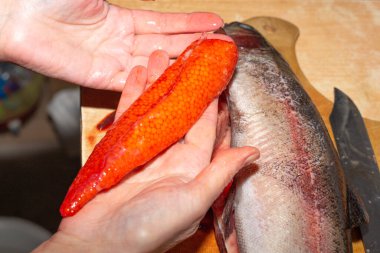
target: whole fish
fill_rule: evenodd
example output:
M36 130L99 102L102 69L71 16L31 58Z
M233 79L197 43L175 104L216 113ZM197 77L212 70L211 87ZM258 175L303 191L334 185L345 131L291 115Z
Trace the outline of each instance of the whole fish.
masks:
M324 124L316 108L281 55L253 28L244 24L235 22L225 26L226 33L233 38L239 49L239 57L235 75L228 87L227 96L231 125L233 146L243 146L248 145L258 147L261 153L260 159L254 164L243 169L235 178L228 195L224 194L216 202L213 208L216 216L215 225L217 240L221 252L259 252L263 253L300 252L348 252L350 247L350 239L347 228L347 215L346 186L338 158Z
M226 87L234 71L238 56L236 46L233 42L215 39L209 39L201 38L190 45L178 58L158 79L155 83L151 85L111 127L103 138L96 146L88 159L74 180L60 208L61 216L72 216L78 211L99 192L110 188L119 182L131 171L147 162L184 136L191 127L199 118L207 107Z

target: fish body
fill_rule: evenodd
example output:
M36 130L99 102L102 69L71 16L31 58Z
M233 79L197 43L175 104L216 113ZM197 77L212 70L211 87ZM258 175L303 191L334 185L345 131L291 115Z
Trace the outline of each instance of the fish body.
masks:
M236 46L233 42L214 39L201 39L194 42L178 57L177 61L166 70L151 87L149 87L111 127L103 138L95 147L89 158L79 172L69 189L60 209L61 215L65 217L73 215L79 210L99 192L115 185L134 169L144 164L184 136L191 127L199 118L211 101L223 91L230 79L234 71L238 56Z
M260 159L252 165L242 169L235 178L229 194L223 196L213 205L216 216L215 225L218 244L222 252L263 252L267 253L304 252L348 252L350 242L346 228L347 220L346 187L341 167L329 135L319 114L309 97L300 84L288 65L278 52L253 28L236 22L225 26L226 33L233 38L239 49L239 57L235 75L227 90L227 97L230 116L232 136L232 146L255 146L261 151Z

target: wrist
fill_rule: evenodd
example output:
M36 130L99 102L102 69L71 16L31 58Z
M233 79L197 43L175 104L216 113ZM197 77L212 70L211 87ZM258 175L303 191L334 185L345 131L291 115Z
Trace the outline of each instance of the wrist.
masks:
M5 60L7 60L5 56L6 55L5 50L6 34L5 32L7 24L12 17L12 13L14 2L13 0L2 0L1 2L0 15L0 61Z
M74 253L78 252L83 253L94 253L98 252L98 248L95 242L89 243L82 240L69 235L67 235L61 232L56 232L51 238L40 245L31 253L50 253L48 252L63 253L70 252Z

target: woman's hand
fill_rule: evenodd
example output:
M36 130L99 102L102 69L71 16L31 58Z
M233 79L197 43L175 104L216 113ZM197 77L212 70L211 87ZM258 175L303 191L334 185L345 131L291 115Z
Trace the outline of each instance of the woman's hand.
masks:
M166 50L171 58L178 56L192 41L199 37L201 32L214 31L224 24L217 15L209 13L171 14L121 8L102 0L73 0L57 1L35 0L1 0L2 10L0 10L0 60L11 61L41 73L81 85L99 89L122 90L130 70L137 65L146 66L149 54L158 49ZM212 35L216 37L223 35Z

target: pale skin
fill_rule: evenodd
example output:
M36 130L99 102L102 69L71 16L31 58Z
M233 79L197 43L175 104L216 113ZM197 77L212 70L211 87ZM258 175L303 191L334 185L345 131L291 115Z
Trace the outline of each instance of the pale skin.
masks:
M176 57L190 42L199 37L199 33L212 31L220 27L223 23L219 17L210 13L170 14L122 9L102 1L90 0L75 0L57 1L35 0L24 1L2 0L3 8L0 12L0 60L12 61L47 75L63 79L84 86L101 89L123 90L117 111L116 118L120 116L133 102L164 70L168 66L170 59ZM229 148L229 133L217 135L218 111L216 98L198 121L183 138L140 170L129 175L120 184L108 191L100 193L73 217L64 218L53 237L38 247L35 252L163 252L188 237L196 231L200 221L215 200L237 172L245 165L257 159L259 155L258 151L253 147ZM214 146L217 140L222 143L216 150ZM223 39L229 39L219 35L211 35Z
M162 14L156 12L124 9L109 4L102 0L70 0L60 1L38 0L22 0L18 1L6 0L1 0L0 19L0 60L7 60L12 61L41 73L81 85L99 89L122 90L128 75L133 66L140 65L146 66L150 54L157 49L166 50L173 59L192 41L199 37L199 33L212 31L220 27L223 23L219 16L209 13L175 14ZM217 35L212 35L216 37L224 37Z

